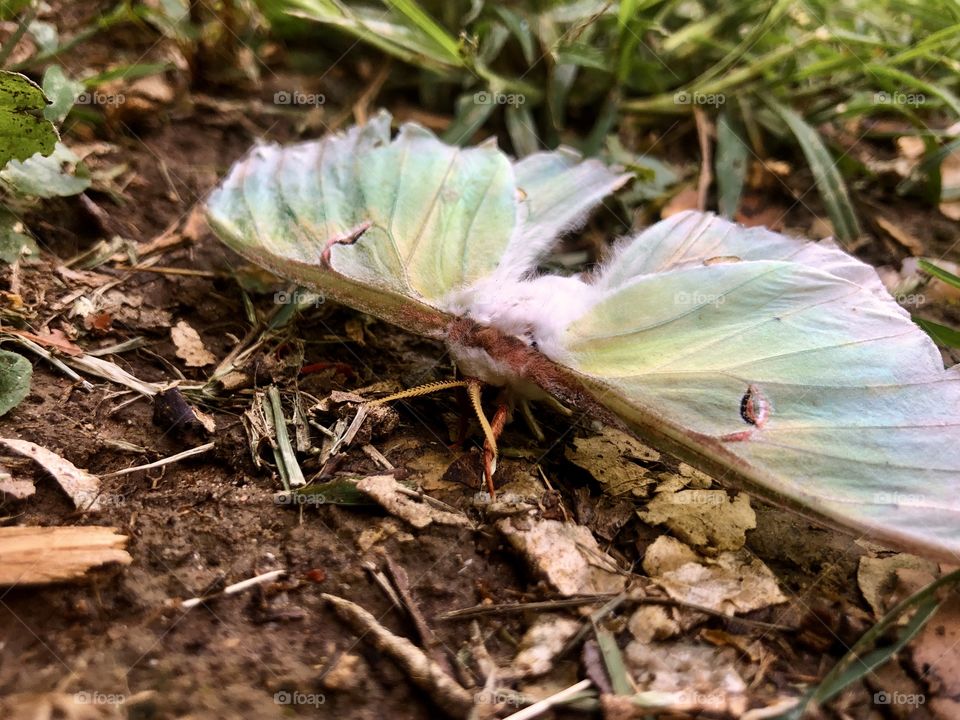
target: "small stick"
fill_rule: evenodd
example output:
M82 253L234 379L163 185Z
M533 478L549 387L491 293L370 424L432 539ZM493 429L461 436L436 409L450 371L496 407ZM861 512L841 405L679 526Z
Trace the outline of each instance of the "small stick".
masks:
M393 561L389 554L385 554L385 566L402 601L402 605L406 610L414 625L428 656L449 675L453 675L453 668L441 647L442 643L438 639L418 607L413 598L410 588L409 578L404 568Z
M449 676L421 650L408 640L389 631L370 613L355 603L331 594L322 594L322 599L329 603L336 614L353 629L355 633L371 642L378 650L392 659L407 672L410 680L430 695L438 706L454 717L466 717L474 705L472 695Z
M368 571L375 582L388 597L395 608L399 609L403 607L403 601L394 588L385 574L379 570L373 562L363 562L362 567Z
M180 607L184 609L189 609L215 597L223 595L231 595L261 584L269 582L286 574L287 570L274 570L236 583L228 586L219 592L212 595L201 597L197 597L185 600L180 603Z
M720 618L729 623L737 623L762 629L793 633L796 629L789 626L732 616L714 609L665 597L637 597L627 596L621 597L615 594L599 594L589 596L566 598L556 600L538 601L527 603L509 603L486 605L479 605L441 613L434 618L439 621L470 619L487 615L494 615L541 610L548 611L562 608L593 604L616 599L623 603L632 603L640 605L656 605L690 610Z
M509 716L503 720L530 720L544 713L552 707L561 703L583 691L587 690L593 683L588 679L585 679L563 690L533 704Z
M395 468L383 454L372 445L369 444L362 446L362 451L386 470L394 470Z
M205 453L214 448L215 444L213 441L200 446L195 447L160 460L142 465L127 468L122 470L101 474L101 478L121 476L144 470L152 469L176 462L197 455Z
M163 274L210 278L215 278L226 277L225 273L189 268L183 268L164 266L151 266L135 265L126 268L122 267L116 268L120 270L142 272L151 272Z

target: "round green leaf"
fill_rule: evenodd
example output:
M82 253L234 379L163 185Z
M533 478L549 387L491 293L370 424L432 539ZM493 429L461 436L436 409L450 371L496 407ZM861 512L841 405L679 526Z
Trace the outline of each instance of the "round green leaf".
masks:
M55 126L43 115L48 102L41 88L22 74L6 71L0 71L0 168L11 159L25 160L38 152L48 156L53 150L59 138Z
M0 350L0 415L4 415L19 404L29 393L32 373L32 365L25 357L13 352Z

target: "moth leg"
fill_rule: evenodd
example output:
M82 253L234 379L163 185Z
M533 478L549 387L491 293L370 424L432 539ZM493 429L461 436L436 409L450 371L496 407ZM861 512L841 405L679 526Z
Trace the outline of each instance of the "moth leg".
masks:
M494 438L494 442L491 446L489 440L485 441L484 446L484 473L486 477L488 489L491 495L491 499L495 499L495 487L493 481L493 475L496 470L496 465L497 449L495 441L501 434L508 418L509 410L509 405L505 402L501 402L497 407L490 425Z
M538 442L543 443L546 439L544 434L534 415L530 401L521 396L519 403L521 414L531 433Z
M567 407L550 394L543 400L558 412L567 417L573 416L573 410Z
M466 386L469 399L485 436L484 451L484 473L491 498L495 497L495 489L493 481L493 474L496 468L497 448L497 437L502 430L506 420L506 406L502 405L503 417L499 421L499 430L495 432L483 411L481 401L481 390L483 386L482 381L474 378L466 379ZM497 417L500 413L502 407L498 407L494 422L498 422Z

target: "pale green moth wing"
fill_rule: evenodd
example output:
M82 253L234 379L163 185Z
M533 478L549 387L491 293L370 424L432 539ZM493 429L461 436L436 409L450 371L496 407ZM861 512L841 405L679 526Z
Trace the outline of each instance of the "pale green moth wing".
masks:
M780 504L847 527L872 540L954 562L960 559L960 372L945 368L934 343L887 294L877 292L878 281L871 268L829 246L797 253L799 242L768 232L757 234L712 216L690 213L654 226L621 250L617 257L643 258L633 269L647 272L628 280L615 262L600 272L595 284L607 290L600 301L567 327L552 358L572 369L597 399L649 440L710 472L721 482L732 482ZM698 246L692 234L717 240L709 246ZM766 240L754 248L744 237Z
M207 200L207 214L212 227L227 244L249 259L351 306L420 333L437 336L453 306L451 298L498 270L515 278L529 272L557 233L580 222L597 200L623 183L629 176L613 172L597 161L582 161L570 152L539 153L516 165L491 142L469 150L446 145L421 126L407 122L391 141L390 114L380 111L368 124L320 140L284 147L270 145L257 147L235 166ZM518 188L518 178L530 188ZM329 263L321 261L327 250ZM549 183L548 169L556 182Z
M606 165L596 161L583 161L578 153L562 148L556 151L531 154L514 165L515 176L522 200L520 206L521 220L502 263L503 268L523 268L525 272L536 266L553 247L558 236L579 228L590 211L606 197L632 178L632 174L612 172Z

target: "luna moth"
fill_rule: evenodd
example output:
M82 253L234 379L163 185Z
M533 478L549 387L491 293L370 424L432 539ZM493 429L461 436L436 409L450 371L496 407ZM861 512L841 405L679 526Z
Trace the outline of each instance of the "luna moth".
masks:
M936 346L887 292L874 269L828 241L809 242L762 229L747 229L710 214L684 211L619 242L610 258L593 271L571 276L538 273L537 267L563 234L579 227L593 207L628 181L628 175L567 150L537 153L514 161L491 141L472 148L450 147L418 124L406 123L392 137L390 116L383 111L364 125L293 146L259 145L236 164L207 200L208 220L220 239L246 258L330 298L415 333L444 342L463 375L502 388L521 403L549 397L630 429L645 441L705 471L720 481L883 544L953 562L960 557L960 372L944 365ZM501 412L489 424L480 412L489 447L504 419Z

